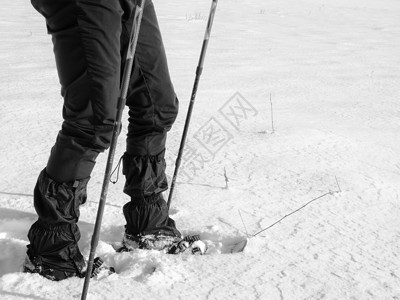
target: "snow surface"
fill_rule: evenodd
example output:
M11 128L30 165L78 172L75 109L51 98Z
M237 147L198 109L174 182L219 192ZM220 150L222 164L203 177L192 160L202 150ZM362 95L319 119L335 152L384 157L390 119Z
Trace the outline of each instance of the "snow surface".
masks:
M400 2L395 0L334 1L310 0L250 0L246 1L224 0L219 3L192 119L187 151L171 209L172 216L184 234L200 233L209 248L209 256L174 256L145 251L116 254L108 243L121 241L124 222L120 208L129 199L122 193L123 179L110 188L98 252L108 264L115 266L117 274L91 281L88 299L400 299L400 136ZM36 217L32 203L32 192L38 174L44 166L60 125L62 104L50 40L42 18L25 0L4 1L0 14L0 175L0 299L78 299L82 290L83 280L75 278L56 283L36 275L19 273L25 254L28 229ZM181 113L169 136L167 159L169 164L168 173L172 174L210 5L209 1L158 1L156 5L175 87L181 103ZM81 249L87 258L107 155L101 155L88 188L90 199L81 210ZM229 245L267 228L282 218L278 223L249 240L246 252L229 255ZM124 152L124 138L119 138L118 155Z

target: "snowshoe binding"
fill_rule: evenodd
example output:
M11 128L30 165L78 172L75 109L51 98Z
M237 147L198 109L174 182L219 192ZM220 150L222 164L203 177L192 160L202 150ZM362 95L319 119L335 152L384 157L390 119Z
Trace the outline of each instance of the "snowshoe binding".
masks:
M171 245L168 249L167 253L170 254L190 253L194 255L201 255L205 254L207 250L207 246L204 242L200 240L200 236L198 235L194 235L190 236L185 236L182 240Z
M122 243L119 247L115 247L117 252L127 252L136 249L155 250L162 251L168 254L172 254L189 253L197 255L201 255L206 252L207 248L204 242L200 240L200 236L198 235L187 236L183 238L177 236L159 235L132 235L125 233Z

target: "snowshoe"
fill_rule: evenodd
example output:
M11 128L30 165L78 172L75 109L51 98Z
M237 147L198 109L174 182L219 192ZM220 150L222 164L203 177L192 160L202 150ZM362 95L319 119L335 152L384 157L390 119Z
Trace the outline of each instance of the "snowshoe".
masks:
M137 235L133 235L126 233L125 234L122 241L122 246L115 250L118 252L126 252L131 251L135 249L156 250L162 251L169 248L173 244L181 240L181 237L177 236L164 235L160 234Z
M187 236L183 238L177 236L159 235L136 235L136 236L125 233L122 243L122 245L116 248L116 252L127 252L136 249L157 250L162 251L169 254L190 253L198 255L202 255L206 252L207 248L204 242L201 241L199 235Z

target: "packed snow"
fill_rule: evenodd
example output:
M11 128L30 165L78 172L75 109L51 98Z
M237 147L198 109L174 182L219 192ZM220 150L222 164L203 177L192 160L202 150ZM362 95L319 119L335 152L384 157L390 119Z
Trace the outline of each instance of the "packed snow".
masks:
M128 253L115 253L110 243L121 241L124 229L122 207L129 199L122 191L124 180L121 175L117 184L110 186L97 254L116 269L116 274L92 279L87 299L400 299L400 17L400 2L395 0L339 0L335 1L309 0L251 0L245 1L225 0L219 2L194 110L184 159L170 213L184 234L199 234L208 247L208 254L203 256L169 255L153 251L138 250ZM59 282L48 281L40 276L20 272L26 250L28 229L36 219L33 203L33 188L40 170L44 167L60 126L62 101L52 50L51 37L47 35L44 20L31 6L29 1L14 0L4 2L0 11L0 123L0 299L79 299L83 285L83 279L73 278ZM172 176L211 1L155 1L169 61L170 70L181 105L180 115L169 135L167 154L168 174ZM81 209L80 227L82 232L80 247L84 255L88 257L106 159L105 153L99 159L88 187L89 200ZM231 246L247 239L248 243L243 253L230 254ZM117 157L124 153L124 130L118 144Z

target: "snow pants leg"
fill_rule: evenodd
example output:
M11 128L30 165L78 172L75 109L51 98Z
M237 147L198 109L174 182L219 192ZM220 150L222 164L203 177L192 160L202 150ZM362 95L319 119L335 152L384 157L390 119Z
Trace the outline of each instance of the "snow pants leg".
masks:
M127 99L127 105L129 109L129 118L128 133L126 142L127 146L123 159L123 172L126 178L124 192L131 197L131 201L124 205L123 211L126 221L126 232L133 235L160 234L176 236L180 236L180 232L176 228L174 221L169 217L167 205L161 193L168 188L165 172L166 165L164 157L167 134L175 120L178 112L178 101L169 74L165 52L152 0L148 0L144 11ZM122 41L124 49L132 25L131 20L123 24L123 34Z
M50 177L59 182L68 182L88 177L93 169L97 155L109 147L116 113L116 104L119 94L121 66L120 45L120 38L122 29L122 8L117 0L101 0L31 0L35 7L45 16L48 31L52 38L58 74L61 85L61 93L64 99L63 112L64 122L53 147L47 165L46 170Z
M109 147L116 113L116 104L119 92L121 68L120 41L122 26L123 10L119 1L113 0L32 0L33 7L45 17L48 32L52 37L55 57L62 95L64 99L63 110L64 122L53 147L46 167L39 176L34 193L34 204L39 220L33 224L28 234L29 241L28 252L29 259L47 270L55 269L58 274L80 274L85 264L78 247L80 233L77 224L79 216L79 207L86 199L86 186L98 154Z

